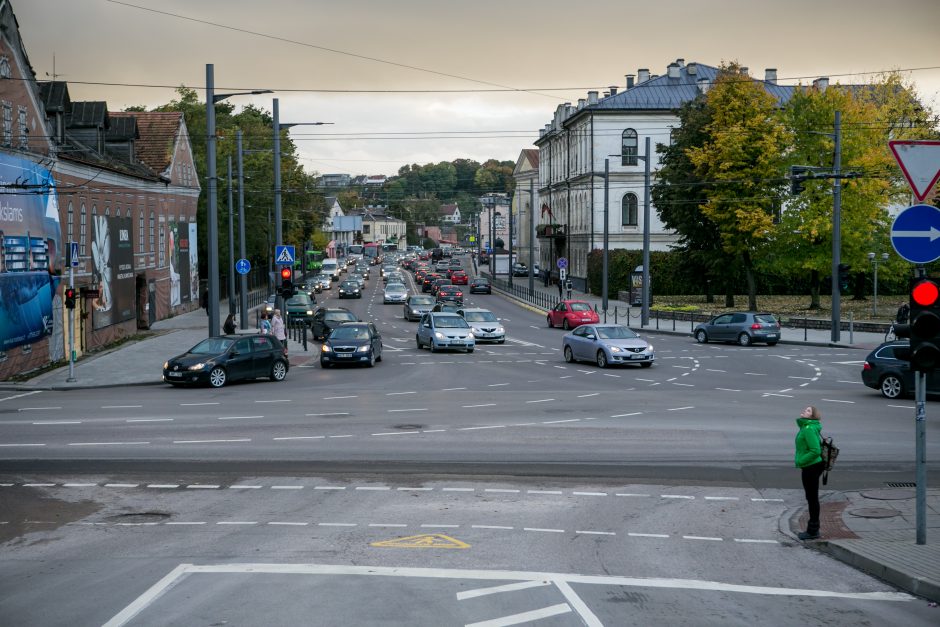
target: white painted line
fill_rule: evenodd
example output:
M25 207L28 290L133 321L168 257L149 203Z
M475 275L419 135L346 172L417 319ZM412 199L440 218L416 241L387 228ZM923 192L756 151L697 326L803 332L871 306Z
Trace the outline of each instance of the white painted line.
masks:
M248 442L253 441L249 438L242 438L238 439L229 439L207 440L195 440L177 441L173 441L173 444L190 444L213 443L223 443L244 442Z
M776 540L749 539L741 539L735 538L733 542L742 543L752 543L775 544L781 544Z
M888 405L888 407L906 409L915 409L915 407L913 406L899 405Z
M695 387L695 385L694 384L690 384L680 383L677 382L672 384L678 386L691 387Z
M160 489L176 489L180 487L179 484L149 484L145 487L149 488Z
M207 484L192 484L186 486L186 489L218 489L222 486L219 485Z
M634 412L630 413L620 414L615 415L611 415L610 418L628 417L631 416L640 415L643 413L641 412Z
M55 407L30 407L18 408L17 412L18 411L32 411L55 410L61 410L63 407L57 406ZM25 393L20 395L14 396L8 398L17 398L21 396L25 396Z
M215 405L219 405L222 403L218 402L203 402L199 403L181 403L180 406L202 406Z
M472 430L490 429L501 428L505 428L505 425L493 425L492 426L488 426L472 427L456 429L459 431Z
M683 539L693 540L712 541L723 541L723 539L719 537L707 537L687 535L682 535Z
M139 484L133 483L106 483L103 487L124 488L135 488L139 486Z
M519 493L522 491L518 489L500 489L488 488L483 490L484 492L493 493Z
M417 392L413 391L408 391L404 392L393 392L385 394L388 396L399 395L406 395L417 394Z
M853 384L864 385L864 383L860 381L859 381L838 380L837 381L838 383Z
M434 488L426 487L398 487L396 491L432 491Z
M0 398L0 402L8 400L11 400L39 393L42 390L35 390L37 391L32 391L14 395L8 397Z
M705 496L704 498L705 500L728 501L735 501L739 500L739 497L731 497L711 496Z
M627 536L636 537L662 538L669 538L669 534L660 534L644 533L640 533L628 532Z
M822 401L823 401L848 404L855 404L855 402L853 401L830 399L823 398Z
M336 438L348 438L355 437L352 435L332 435L330 436L327 437L333 439Z
M269 489L276 490L300 490L304 489L304 485L272 485Z
M358 398L358 395L348 395L346 396L345 396L324 397L323 400L336 400L345 399Z
M622 376L620 375L606 373L604 373L604 376L615 378L619 378Z
M560 490L527 490L526 492L529 494L541 494L560 495L564 493Z
M573 491L571 495L582 496L608 496L608 493L604 492L585 492Z
M488 384L488 388L489 387L507 386L511 384L507 383L498 383L496 384Z
M443 493L444 492L474 492L476 488L442 488Z
M539 403L548 402L552 402L556 400L557 399L551 398L547 398L549 399L542 399L526 401L525 403L528 404Z
M253 402L258 403L284 403L291 402L291 400L289 399L273 399L269 400L256 400Z
M390 523L372 523L367 526L370 527L387 527L404 528L408 526L406 524Z
M221 521L216 523L216 525L256 525L259 524L255 521Z
M259 419L265 417L262 415L257 415L253 416L241 416L219 417L216 419L220 420L232 420L255 419Z
M454 388L444 388L440 391L456 391L465 390L468 388L464 387L456 387Z
M229 486L229 489L260 489L264 486L258 485L237 484L239 485L233 485Z
M97 487L97 483L65 483L64 482L63 487Z
M617 493L614 495L618 496L627 497L648 497L652 496L650 494L634 493Z
M812 380L812 378L811 377L791 376L786 377L790 379L807 380Z
M165 525L168 526L197 526L206 525L206 522L166 522Z
M314 489L317 490L337 490L339 491L346 490L346 487L340 486L315 486Z
M526 581L517 583L465 591L456 593L457 600L463 600L485 596L492 594L496 594L552 585L550 581Z
M421 524L420 527L423 528L458 528L461 526L458 524Z
M592 393L588 394L578 395L577 398L583 398L597 396L600 394L598 393Z
M535 528L531 528L525 527L522 529L525 531L539 532L554 533L563 533L566 531L562 529Z
M420 434L422 431L399 431L397 432L391 432L375 433L369 434L372 436L392 436L414 434Z
M420 432L425 433L432 433L445 432L448 430L446 429L435 429L431 430L423 430Z
M151 442L141 441L136 442L86 442L68 443L67 446L96 446L129 445L147 445Z
M329 527L355 527L358 525L355 523L318 523L318 526Z
M101 409L114 409L135 408L142 408L142 405L109 405L107 406L102 406Z
M33 422L32 425L55 425L76 424L82 424L82 421L67 421L63 420L61 421L49 421Z
M614 532L592 531L575 530L575 534L594 535L601 535L614 536L617 534Z
M566 603L562 603L535 610L509 615L494 619L467 624L465 627L507 627L527 623L532 623L538 620L569 613L573 611L571 607Z
M163 422L172 421L175 419L169 418L153 418L149 419L128 419L124 421L130 423L141 422Z
M471 528L478 529L483 529L504 530L513 530L515 527L510 526L486 525L471 525Z
M529 426L533 426L537 424L539 424L535 422L531 422L527 423L518 423L510 425L508 426L514 427Z
M742 374L752 376L766 376L766 374L764 373L759 373L745 372Z
M333 412L331 413L318 413L306 414L306 416L311 417L323 417L336 416L349 415L349 412Z
M310 524L306 522L268 522L267 524L271 526L307 526Z
M766 397L770 396L781 397L791 398L794 396L793 395L774 393L764 393L763 392L762 397Z
M288 437L280 437L272 438L273 441L302 440L306 440L325 439L326 436L292 436Z
M684 407L671 408L667 408L667 411L677 411L690 409L694 409L694 406L682 406Z
M734 392L740 392L743 390L737 389L732 389L719 387L715 387L716 390Z
M55 483L23 483L22 486L25 487L52 487L56 485Z
M752 503L753 502L784 502L784 499L774 498L751 498Z
M669 499L679 499L694 500L696 496L682 495L663 494L659 497Z
M581 420L582 419L563 419L565 420L544 421L540 424L557 424L562 423L577 422Z
M486 404L465 405L461 407L464 408L472 408L487 407L494 406L497 404L493 403L488 403Z
M361 486L354 489L360 491L388 491L392 489L389 487L373 486Z
M428 408L410 408L406 409L396 409L386 410L390 413L409 412L419 412L428 411Z

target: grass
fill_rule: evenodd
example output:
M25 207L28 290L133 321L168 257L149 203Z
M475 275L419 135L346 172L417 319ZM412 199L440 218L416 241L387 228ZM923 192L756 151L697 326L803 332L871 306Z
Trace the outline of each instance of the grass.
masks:
M758 310L786 317L801 317L829 319L831 315L831 299L830 295L820 296L820 308L813 310L808 308L811 301L809 295L757 295ZM730 308L724 307L724 295L715 295L713 303L707 303L704 295L670 296L654 295L652 310L690 312L713 315L733 311L747 310L748 300L747 295L735 295L734 300L735 306ZM877 317L873 312L873 301L871 297L866 300L852 300L852 296L843 296L840 300L841 318L846 321L851 313L854 320L884 322L892 322L897 310L905 296L879 296Z

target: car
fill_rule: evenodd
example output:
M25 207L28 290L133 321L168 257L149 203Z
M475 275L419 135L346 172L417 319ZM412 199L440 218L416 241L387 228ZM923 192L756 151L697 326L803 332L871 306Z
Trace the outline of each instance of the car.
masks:
M366 264L361 263L357 263L355 267L355 272L362 275L367 281L370 277L370 266Z
M451 280L454 285L468 285L469 281L469 278L465 271L459 269L454 271L451 275Z
M312 335L315 340L322 339L329 335L331 331L342 323L359 321L359 318L349 310L345 308L333 308L321 307L314 312L314 318L312 326Z
M910 369L909 357L910 345L908 340L898 340L883 343L871 351L866 358L861 371L862 382L866 386L880 391L882 396L891 399L912 395L914 389L914 372ZM928 373L926 392L930 394L940 394L940 373Z
M599 323L599 317L588 302L580 300L562 300L547 313L547 322L549 327L561 326L567 331L583 324L594 324Z
M372 322L346 322L333 329L321 345L320 362L321 367L326 368L339 364L350 364L365 365L372 367L378 362L382 361L383 344L381 334Z
M586 361L595 362L600 369L613 365L638 364L645 368L651 367L655 360L654 347L628 327L618 324L583 324L564 336L562 345L565 362Z
M400 283L404 284L405 279L403 274L398 270L391 272L387 273L383 278L386 284L391 283Z
M516 263L512 266L512 275L515 277L521 277L528 276L528 268L525 263Z
M438 289L435 295L438 302L453 302L460 305L463 305L464 300L462 288L454 285L441 285Z
M506 338L505 329L493 312L489 310L480 308L468 308L457 310L457 314L464 318L473 330L475 341L490 341L502 344Z
M272 294L262 302L262 306L263 312L270 315L273 314L275 307L277 296L276 294Z
M285 301L285 323L289 325L298 321L303 323L308 326L312 323L316 299L310 296L305 292L299 292Z
M286 346L271 334L244 334L235 336L213 336L201 341L184 353L167 360L163 366L163 381L175 386L190 384L205 384L218 388L237 380L267 377L274 381L285 380L289 366Z
M436 302L430 311L435 313L439 312L444 313L456 313L463 306L453 302Z
M345 280L339 285L338 294L338 298L342 299L345 298L362 298L362 291L358 282L358 281Z
M325 290L329 290L332 286L332 277L328 274L319 274L315 277L314 281L320 285L320 291Z
M780 325L776 318L769 313L741 312L732 312L718 315L707 321L696 326L692 334L698 342L703 344L712 341L736 342L742 346L747 346L757 342L762 342L770 346L776 345L780 339L781 335Z
M435 299L431 296L419 295L413 295L408 298L404 305L404 318L409 321L415 320L419 320L421 316L431 310L435 303Z
M383 304L396 303L403 303L407 301L408 297L408 291L403 283L388 283L384 289Z
M422 281L422 292L426 293L431 292L434 282L443 277L437 273L432 272L427 274L426 274Z
M358 283L361 290L365 289L366 285L366 281L363 275L358 273L354 272L348 276L347 281L354 281Z
M431 352L446 349L462 349L469 353L473 353L475 346L475 340L472 330L467 322L455 313L432 312L423 315L419 322L416 337L416 343L419 350L427 345Z
M445 278L439 278L434 280L431 286L430 290L431 294L436 296L440 287L447 285L452 285L452 283L449 279Z
M468 289L470 294L482 293L485 294L492 294L492 289L490 279L483 277L478 277L471 280Z
M315 299L315 294L322 292L322 288L318 282L314 279L307 279L303 284L302 289L309 295Z

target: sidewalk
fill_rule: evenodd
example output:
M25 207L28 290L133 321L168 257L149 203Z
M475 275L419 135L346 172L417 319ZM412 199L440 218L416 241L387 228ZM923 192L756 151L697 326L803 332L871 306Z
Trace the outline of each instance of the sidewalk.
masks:
M823 505L823 541L809 544L852 566L866 571L911 592L940 602L940 490L928 490L928 545L915 545L913 489L898 490L876 490L831 494ZM124 344L108 351L83 357L74 367L75 382L67 382L69 370L67 366L41 374L24 383L0 383L0 390L19 392L162 384L162 365L167 358L183 352L208 336L208 323L205 310L198 310L154 323L150 337ZM784 328L781 335L784 343L865 349L879 345L884 336L873 333L856 333L850 345L848 333L843 333L844 343L831 344L828 331L808 330L805 338L802 330ZM677 322L673 332L671 320L660 320L660 329L655 328L655 319L643 330L639 325L639 309L621 301L609 300L609 312L617 309L622 323L622 312L630 312L629 326L645 333L691 335L689 321ZM291 366L297 367L318 358L317 344L309 343L306 353L301 344L288 340ZM800 509L781 530L795 539L806 509ZM537 281L536 289L545 296L545 302L557 302L557 287L546 287ZM571 297L584 300L600 308L600 298L574 291ZM496 289L522 306L541 314L545 311ZM517 278L516 285L528 286L527 278ZM248 319L254 321L253 312Z

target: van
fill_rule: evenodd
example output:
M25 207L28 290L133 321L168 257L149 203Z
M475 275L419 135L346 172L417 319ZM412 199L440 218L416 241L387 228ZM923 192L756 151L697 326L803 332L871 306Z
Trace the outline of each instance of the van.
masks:
M322 261L321 272L325 274L329 274L331 278L331 281L336 281L339 279L340 271L338 260L334 258L330 258Z

